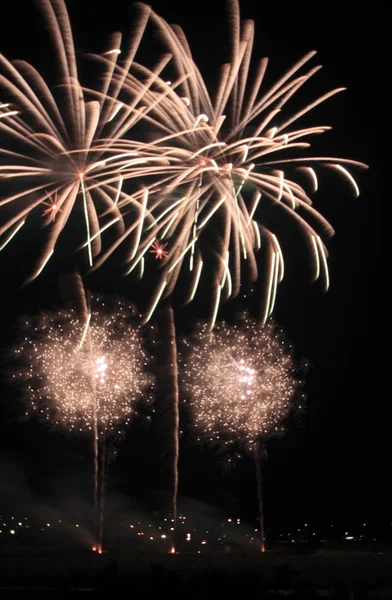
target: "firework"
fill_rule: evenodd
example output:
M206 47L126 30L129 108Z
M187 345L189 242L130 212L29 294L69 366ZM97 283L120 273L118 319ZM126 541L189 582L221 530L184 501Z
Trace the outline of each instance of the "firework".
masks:
M134 316L128 305L121 301L115 302L110 313L107 301L96 298L87 322L77 317L74 312L65 310L53 313L45 313L24 323L24 340L15 348L14 353L21 365L18 372L12 376L19 383L23 383L28 397L27 415L35 415L55 426L63 427L70 431L81 432L94 431L94 422L96 418L98 435L117 437L130 422L137 408L137 401L143 397L152 383L150 375L146 371L148 357L143 348L140 329L132 323Z
M254 320L243 314L233 326L220 322L211 333L207 324L201 326L194 340L186 340L181 358L182 381L185 398L198 441L207 443L222 450L226 450L229 464L233 462L231 449L236 459L244 453L250 453L255 461L261 537L261 551L265 552L265 538L261 464L265 453L265 443L272 437L281 436L285 431L285 420L293 405L293 399L299 392L301 382L292 355L292 349L274 323L269 320L263 328L258 328ZM297 408L302 409L303 398L302 394Z
M0 103L0 128L2 136L0 175L2 189L0 199L0 249L4 248L24 226L27 220L35 212L43 219L45 236L39 226L37 233L43 241L43 248L38 266L31 278L38 276L52 255L59 237L72 215L76 215L84 229L89 266L93 265L93 258L100 252L102 232L108 228L116 228L116 236L123 232L123 223L117 204L125 195L122 189L124 179L143 174L143 168L149 157L140 158L134 150L120 153L111 151L111 143L129 131L141 118L158 109L159 99L150 88L169 58L165 56L152 71L133 62L150 11L147 7L141 9L139 19L134 25L132 41L126 49L121 50L121 34L114 34L102 55L90 57L98 66L97 86L88 88L79 80L77 62L68 14L63 0L41 0L40 5L43 18L49 29L56 79L52 87L34 67L24 60L10 61L0 54L0 81L2 96L7 102ZM137 221L141 216L141 202L133 198ZM143 83L131 73L132 69L143 76ZM101 137L105 138L105 144L97 142ZM126 166L126 174L121 173ZM160 160L157 154L153 159Z
M232 55L222 68L214 91L210 91L193 59L189 45L180 26L171 26L152 11L151 18L161 37L163 45L173 54L172 65L177 75L175 91L170 82L159 81L165 96L161 106L163 136L156 135L150 144L139 144L139 151L148 158L159 152L168 160L168 164L147 167L145 173L158 178L151 181L146 209L151 218L143 229L138 248L129 255L128 273L134 271L157 240L168 244L168 255L161 265L161 273L151 303L152 309L173 290L181 273L187 284L186 301L193 300L199 286L212 292L212 323L217 315L220 302L237 295L242 281L253 282L263 279L262 322L273 312L277 285L283 279L285 239L280 239L283 224L289 224L292 234L310 253L313 280L320 279L327 290L329 283L325 242L333 233L332 227L312 205L311 197L318 187L316 168L330 169L343 177L356 195L360 192L350 170L367 166L358 161L311 154L309 150L311 139L331 129L327 125L306 126L297 124L307 113L344 89L338 88L323 94L299 110L290 112L290 101L319 69L319 65L306 67L316 52L309 52L274 83L266 84L268 59L261 59L257 65L252 57L254 26L252 20L241 21L237 0L229 3ZM118 153L137 148L137 144L118 139L113 146Z
M218 323L212 333L206 323L201 326L194 340L185 342L185 349L181 356L181 377L184 393L191 398L187 401L199 442L203 440L215 445L232 446L246 452L254 452L257 441L281 435L285 430L284 421L291 407L300 382L298 378L290 347L274 323L270 321L261 329L250 316L243 315L235 324Z

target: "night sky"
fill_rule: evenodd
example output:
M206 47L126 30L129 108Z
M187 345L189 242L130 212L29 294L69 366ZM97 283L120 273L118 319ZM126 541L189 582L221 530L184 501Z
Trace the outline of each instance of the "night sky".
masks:
M265 470L266 517L269 525L290 524L306 520L318 522L392 522L389 476L390 446L387 430L390 424L384 360L388 318L380 304L381 294L379 209L381 198L386 198L386 163L382 148L382 116L378 101L382 94L382 33L375 35L377 11L348 13L338 4L312 3L311 8L293 3L288 9L280 4L241 0L242 16L256 20L255 56L269 56L271 76L277 76L308 51L316 48L322 68L312 83L299 94L302 105L317 95L339 85L349 88L311 113L310 121L334 126L317 141L322 154L340 156L363 161L371 167L356 176L362 195L355 199L349 184L342 177L322 178L320 191L314 197L314 205L330 222L337 233L328 245L331 286L327 295L316 285L308 286L302 269L291 272L278 290L275 318L295 344L297 358L305 358L312 364L306 380L307 408L300 424L293 425L284 438L271 442ZM88 441L64 436L35 423L24 423L18 417L23 408L14 391L4 381L1 385L0 476L5 487L5 502L25 503L27 499L44 498L49 504L66 488L82 496L89 493L90 459ZM180 461L180 493L254 520L257 510L253 463L245 459L229 474L222 474L211 453L183 445ZM37 281L27 287L20 287L33 243L19 237L12 251L0 256L1 296L0 330L4 372L8 370L7 352L17 335L18 316L56 307L61 301L57 284L58 262L54 262ZM120 495L149 509L159 504L159 491L167 485L153 426L148 431L135 426L121 447L119 459L112 466L108 492ZM194 56L209 84L214 81L214 70L224 59L227 32L223 0L186 3L181 0L153 0L149 3L164 19L181 24L189 38ZM31 0L24 2L25 18L20 20L20 3L9 3L0 20L0 51L10 58L24 58L38 65L50 80L54 72L48 42ZM94 0L68 1L78 51L99 50L112 30L131 31L132 2L113 0L100 8ZM128 283L105 272L86 279L86 287L103 292L124 291ZM177 309L177 326L180 333L204 313L196 304L191 313Z

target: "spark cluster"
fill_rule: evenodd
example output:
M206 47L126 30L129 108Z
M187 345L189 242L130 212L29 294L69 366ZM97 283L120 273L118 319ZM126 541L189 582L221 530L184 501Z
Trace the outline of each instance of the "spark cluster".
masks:
M282 435L285 430L284 421L290 410L294 397L299 391L301 384L290 346L282 333L270 319L261 329L252 318L244 314L234 325L219 321L212 333L206 323L202 325L192 339L186 339L180 355L184 401L189 410L198 440L221 446L233 446L249 452L255 451L256 442Z
M125 302L116 300L110 308L106 301L98 297L93 299L93 308L86 324L72 311L62 310L57 312L45 313L24 322L23 340L15 347L14 352L19 368L12 378L25 389L28 404L26 415L35 415L55 426L61 426L71 431L82 431L93 430L96 422L98 432L102 435L110 434L116 436L129 424L137 409L138 402L143 399L149 402L153 381L146 369L148 365L148 356L143 346L140 328L134 324L134 312Z

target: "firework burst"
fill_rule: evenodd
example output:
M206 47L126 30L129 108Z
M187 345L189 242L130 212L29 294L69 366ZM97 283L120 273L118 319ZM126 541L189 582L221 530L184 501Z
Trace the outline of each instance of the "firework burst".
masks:
M185 341L184 351L180 355L182 385L198 440L220 447L233 448L240 452L255 452L257 443L285 433L285 419L291 409L293 399L300 385L292 355L291 347L273 322L269 321L261 329L250 316L243 315L234 325L219 322L211 333L207 324L203 324L193 339Z
M151 18L161 37L163 45L172 53L176 79L175 91L170 82L160 81L165 98L162 104L162 137L156 136L150 144L139 145L122 139L113 143L118 153L136 149L149 158L160 152L168 161L168 165L149 167L151 176L160 176L149 187L150 196L146 209L151 218L144 228L137 251L129 256L129 273L134 270L157 239L167 241L170 249L167 259L161 266L162 271L151 306L171 294L181 273L188 283L186 301L192 301L200 285L212 292L213 322L217 315L220 302L238 295L241 282L255 283L263 274L262 317L263 323L273 311L277 286L284 276L284 259L280 237L282 221L289 223L293 234L310 253L313 280L321 279L325 290L329 284L325 242L333 233L332 227L312 205L312 196L318 187L317 168L329 169L344 177L356 196L359 191L350 169L367 167L363 163L343 158L313 155L309 149L313 138L331 129L328 125L298 126L299 119L345 88L334 89L311 101L300 110L290 110L290 101L319 70L321 66L306 67L316 52L308 53L272 84L266 83L268 59L263 58L256 65L253 58L254 22L240 20L238 0L229 3L232 52L227 63L222 66L215 92L210 91L193 59L187 39L179 26L171 26L152 11Z
M96 420L98 435L117 437L130 422L137 409L137 404L146 394L152 384L151 376L146 372L148 357L143 348L140 329L134 325L134 314L127 304L118 300L109 312L108 302L96 297L87 323L76 317L74 312L64 310L54 313L45 313L24 323L24 339L13 351L21 365L18 372L13 374L13 379L24 384L28 399L27 415L35 415L55 426L59 426L71 431L81 432L94 431L94 424Z
M100 55L89 55L99 70L96 87L83 85L78 76L78 66L68 14L63 0L42 0L39 5L51 39L56 77L55 85L50 85L33 65L21 60L10 61L0 54L0 83L2 95L7 101L0 104L0 129L2 136L0 179L2 188L0 198L0 249L4 248L24 226L29 215L43 206L48 207L43 213L46 236L42 236L42 227L38 228L40 239L45 241L38 267L30 278L38 276L52 255L59 237L74 212L84 227L89 266L93 265L93 259L101 250L101 233L109 227L116 228L116 236L123 232L123 223L117 204L125 195L122 189L124 179L143 175L143 167L149 158L141 159L134 150L119 153L111 151L112 142L127 133L142 117L159 112L157 94L149 89L170 57L163 57L152 72L133 61L148 19L149 7L140 8L139 20L134 25L132 42L121 50L122 38L120 33L111 35L107 50ZM140 201L132 199L135 210L141 212ZM97 141L102 137L106 139L105 144ZM139 78L130 73L134 68ZM162 159L156 154L154 161Z

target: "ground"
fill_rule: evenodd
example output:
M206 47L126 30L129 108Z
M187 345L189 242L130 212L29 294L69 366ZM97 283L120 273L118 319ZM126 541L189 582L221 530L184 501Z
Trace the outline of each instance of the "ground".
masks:
M373 550L357 547L347 550L330 548L316 550L311 552L299 549L295 553L287 547L269 551L264 554L238 552L228 553L184 554L173 555L133 552L120 549L100 556L87 550L72 550L68 549L15 547L0 550L0 589L9 591L16 588L20 591L42 588L68 589L73 588L86 591L128 589L134 598L154 598L169 594L171 599L186 595L187 599L216 597L215 589L220 592L218 597L229 598L257 590L256 598L270 598L280 595L300 599L324 597L358 600L362 598L392 599L392 548Z

